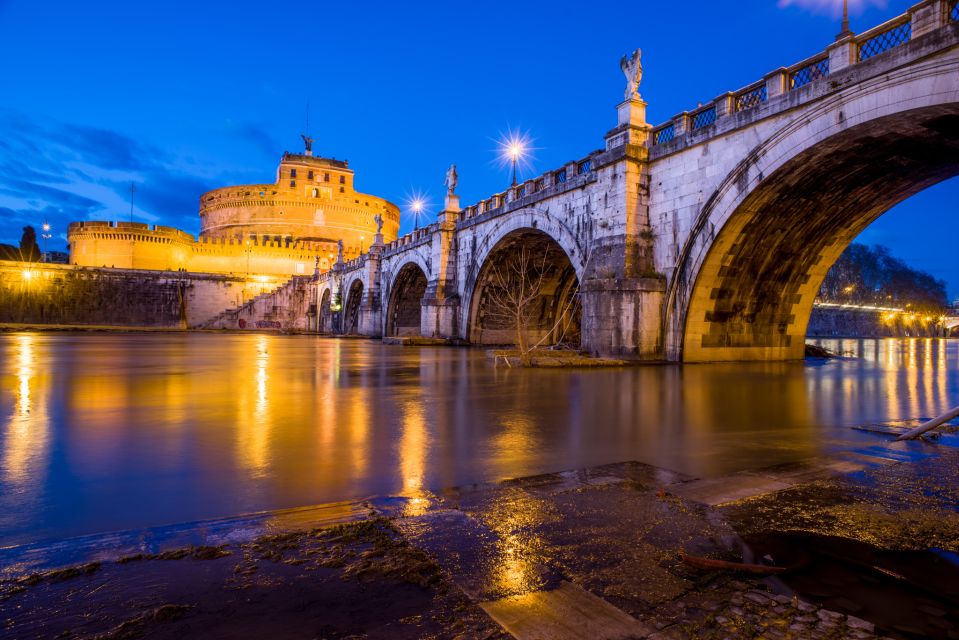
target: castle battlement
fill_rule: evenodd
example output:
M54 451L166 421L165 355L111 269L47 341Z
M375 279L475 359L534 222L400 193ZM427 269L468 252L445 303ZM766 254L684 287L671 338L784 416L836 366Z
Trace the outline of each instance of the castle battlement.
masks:
M85 221L70 223L68 230L71 265L236 274L301 275L312 273L317 262L321 270L330 269L338 250L337 243L342 240L346 259L354 258L370 245L377 230L375 218L378 214L384 221L382 233L389 240L396 238L400 222L399 207L384 199L354 191L354 173L346 161L287 152L282 155L275 183L221 187L202 194L199 199L201 231L198 237L176 228L139 222L107 221Z

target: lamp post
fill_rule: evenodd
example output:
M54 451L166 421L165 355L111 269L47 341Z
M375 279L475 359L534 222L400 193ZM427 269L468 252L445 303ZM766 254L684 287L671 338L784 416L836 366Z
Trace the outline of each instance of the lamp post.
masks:
M505 135L501 137L498 143L499 160L502 166L506 166L510 167L512 176L511 183L511 187L516 187L518 180L518 166L520 162L524 162L524 166L528 160L531 149L532 140L527 133L519 131L508 131Z
M411 210L413 211L414 223L414 231L418 229L418 221L424 207L424 202L422 198L417 198L412 201L411 206Z
M836 37L837 41L849 36L853 35L849 27L848 6L848 0L843 0L843 18L841 31Z
M50 232L51 228L50 224L45 220L42 227L42 232L41 236L43 241L43 249L41 258L41 262L48 262L47 249L47 240L53 237Z
M250 241L246 240L245 244L247 248L246 251L247 257L246 274L249 278L250 270L250 255L252 250Z
M519 159L523 154L523 148L519 140L514 140L509 145L508 152L512 165L512 181L511 186L517 186L517 163Z

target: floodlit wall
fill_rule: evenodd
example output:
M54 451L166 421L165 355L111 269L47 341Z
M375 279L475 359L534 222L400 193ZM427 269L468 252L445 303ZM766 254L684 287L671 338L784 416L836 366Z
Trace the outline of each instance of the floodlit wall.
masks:
M280 287L286 278L259 276L247 278L220 275L121 269L87 268L74 266L0 261L0 323L55 325L86 325L183 328L198 326L226 309L242 305L256 296Z

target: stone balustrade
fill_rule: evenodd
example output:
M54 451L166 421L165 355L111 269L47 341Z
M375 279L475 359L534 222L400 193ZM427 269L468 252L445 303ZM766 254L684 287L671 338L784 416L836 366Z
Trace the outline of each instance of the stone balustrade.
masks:
M687 134L695 134L695 142L700 142L717 133L714 125L735 114L757 108L775 98L817 82L849 66L864 62L944 26L959 21L959 0L925 0L910 8L904 13L857 35L852 34L841 36L827 49L791 66L778 69L766 75L763 79L733 92L727 92L690 112L686 111L653 128L650 139L653 146L680 149L689 141Z

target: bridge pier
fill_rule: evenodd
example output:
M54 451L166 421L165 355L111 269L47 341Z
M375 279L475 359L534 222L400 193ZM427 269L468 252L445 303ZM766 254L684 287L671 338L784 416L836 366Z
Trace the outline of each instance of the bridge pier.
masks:
M662 337L660 316L665 290L664 280L652 278L629 278L605 280L587 280L580 289L582 302L582 348L590 353L601 356L646 359L662 359Z
M429 280L426 292L422 300L421 333L423 337L458 339L462 337L458 335L459 303L460 299L454 279L456 272L456 259L455 224L461 210L458 196L454 194L447 194L444 209L438 216L438 223L432 235L430 246L430 263L433 267L433 277Z

